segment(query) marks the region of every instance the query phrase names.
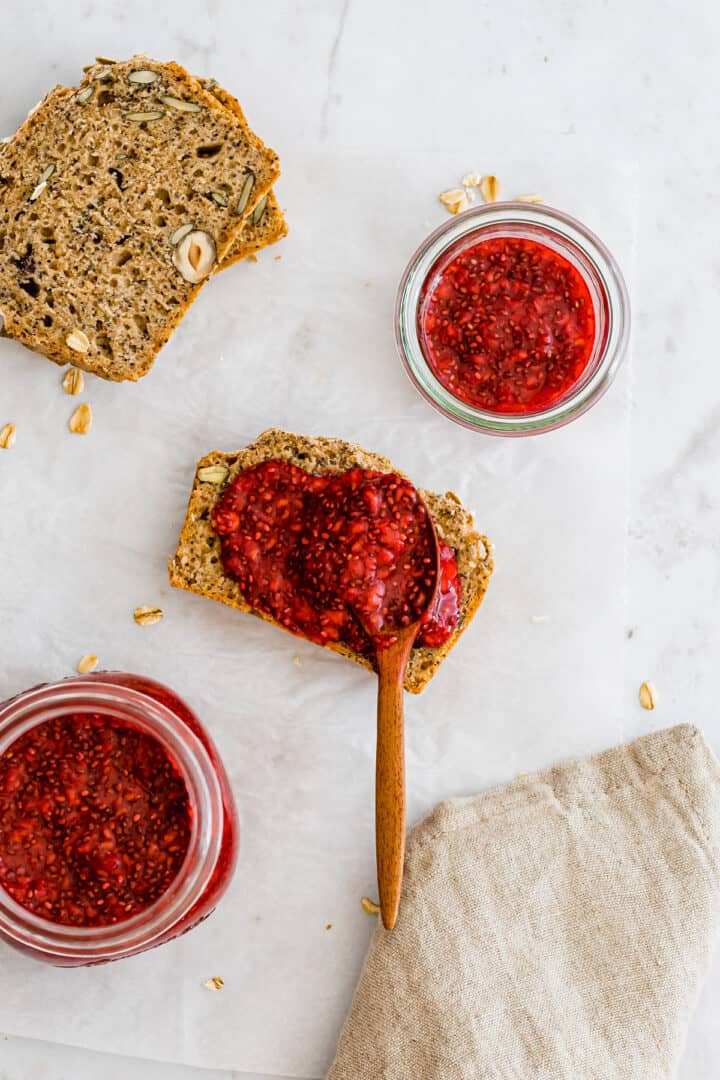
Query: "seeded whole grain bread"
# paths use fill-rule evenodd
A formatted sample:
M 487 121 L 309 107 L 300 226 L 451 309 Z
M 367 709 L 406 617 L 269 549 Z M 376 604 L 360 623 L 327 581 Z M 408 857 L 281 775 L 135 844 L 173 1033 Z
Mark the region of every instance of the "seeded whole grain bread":
M 245 123 L 176 63 L 163 64 L 141 55 L 126 62 L 101 62 L 88 67 L 79 89 L 54 88 L 7 143 L 0 147 L 0 331 L 60 364 L 70 363 L 113 381 L 137 380 L 149 371 L 155 358 L 213 270 L 223 260 L 258 202 L 267 194 L 279 174 L 278 157 L 251 132 Z M 191 239 L 177 240 L 178 229 L 192 226 Z
M 245 449 L 235 453 L 211 452 L 198 463 L 184 523 L 176 551 L 169 561 L 169 578 L 172 585 L 220 602 L 278 625 L 272 618 L 251 608 L 244 600 L 237 582 L 223 573 L 219 539 L 212 526 L 210 513 L 223 488 L 245 468 L 271 458 L 287 461 L 313 474 L 347 470 L 358 467 L 402 475 L 387 458 L 369 452 L 356 445 L 335 439 L 300 436 L 271 428 Z M 489 540 L 475 531 L 473 519 L 454 493 L 437 494 L 419 489 L 433 517 L 439 537 L 455 550 L 462 584 L 462 601 L 458 627 L 446 643 L 438 648 L 422 647 L 412 649 L 404 689 L 415 694 L 422 691 L 471 621 L 485 594 L 493 568 L 492 549 Z M 325 646 L 373 671 L 373 662 L 341 643 L 332 643 Z
M 231 265 L 266 247 L 275 243 L 287 235 L 288 229 L 276 195 L 271 191 L 258 202 L 242 229 L 219 266 L 218 271 L 226 269 Z M 203 80 L 202 85 L 243 122 L 247 122 L 241 106 L 237 99 L 213 80 Z

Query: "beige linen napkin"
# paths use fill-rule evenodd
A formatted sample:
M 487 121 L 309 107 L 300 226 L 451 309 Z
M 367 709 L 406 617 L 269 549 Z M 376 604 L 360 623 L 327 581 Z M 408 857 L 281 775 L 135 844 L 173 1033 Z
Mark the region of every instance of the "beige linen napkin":
M 708 966 L 720 919 L 720 769 L 698 730 L 681 725 L 580 762 L 563 765 L 477 797 L 442 804 L 412 832 L 408 844 L 403 902 L 395 932 L 377 931 L 328 1078 L 334 1080 L 660 1080 L 674 1076 L 690 1016 Z

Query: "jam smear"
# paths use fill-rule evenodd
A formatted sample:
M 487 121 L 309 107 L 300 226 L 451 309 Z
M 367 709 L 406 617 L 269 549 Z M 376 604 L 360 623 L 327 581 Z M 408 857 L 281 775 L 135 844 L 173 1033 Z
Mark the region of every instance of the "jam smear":
M 105 926 L 127 920 L 161 898 L 178 874 L 188 849 L 192 826 L 192 813 L 187 789 L 179 769 L 156 739 L 116 718 L 98 714 L 81 713 L 62 716 L 40 723 L 15 740 L 0 758 L 0 884 L 24 909 L 57 924 L 85 927 Z
M 595 315 L 588 286 L 579 271 L 557 251 L 537 241 L 514 237 L 490 237 L 463 249 L 444 266 L 437 264 L 427 277 L 419 307 L 418 329 L 421 345 L 430 368 L 445 388 L 461 401 L 486 411 L 504 414 L 526 414 L 546 409 L 565 395 L 584 373 L 591 357 L 595 335 Z
M 423 619 L 417 645 L 438 646 L 447 640 L 458 622 L 461 588 L 454 551 L 440 543 L 440 582 L 434 604 L 429 609 L 434 581 L 434 550 L 428 512 L 412 483 L 395 475 L 357 468 L 345 472 L 313 475 L 285 461 L 270 460 L 243 470 L 226 488 L 212 512 L 212 522 L 222 541 L 222 561 L 226 573 L 238 581 L 247 603 L 272 617 L 290 631 L 318 643 L 343 642 L 361 654 L 373 656 L 383 632 Z

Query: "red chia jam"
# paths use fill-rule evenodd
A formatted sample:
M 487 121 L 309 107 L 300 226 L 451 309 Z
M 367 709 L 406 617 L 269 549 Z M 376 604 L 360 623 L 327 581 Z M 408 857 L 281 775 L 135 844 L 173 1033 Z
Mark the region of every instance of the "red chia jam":
M 463 249 L 443 267 L 437 264 L 427 277 L 419 305 L 418 334 L 428 364 L 440 383 L 459 400 L 485 411 L 504 414 L 526 414 L 545 410 L 563 397 L 585 372 L 594 349 L 595 319 L 589 288 L 579 270 L 558 252 L 537 241 L 514 237 L 491 237 Z
M 440 542 L 440 583 L 432 606 L 434 550 L 428 511 L 413 485 L 396 475 L 357 468 L 346 472 L 313 475 L 287 462 L 270 460 L 244 470 L 228 485 L 212 511 L 212 522 L 221 539 L 223 568 L 227 574 L 238 581 L 246 601 L 291 631 L 322 645 L 340 641 L 363 655 L 372 655 L 380 643 L 375 636 L 422 618 L 424 622 L 416 644 L 436 647 L 447 640 L 458 623 L 461 587 L 454 551 Z
M 111 716 L 82 713 L 63 715 L 38 724 L 13 742 L 0 757 L 0 884 L 18 904 L 35 915 L 60 925 L 82 927 L 107 926 L 132 918 L 161 898 L 178 874 L 188 849 L 192 828 L 192 812 L 184 778 L 164 747 L 153 737 Z

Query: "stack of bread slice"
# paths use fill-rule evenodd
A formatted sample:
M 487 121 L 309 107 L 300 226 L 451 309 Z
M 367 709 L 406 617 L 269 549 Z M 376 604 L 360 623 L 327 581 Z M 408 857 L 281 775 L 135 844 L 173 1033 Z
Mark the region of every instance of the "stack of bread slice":
M 87 68 L 78 88 L 55 87 L 13 136 L 0 145 L 0 336 L 11 337 L 59 364 L 72 364 L 112 381 L 137 380 L 149 371 L 157 355 L 211 274 L 281 238 L 287 229 L 272 187 L 279 174 L 278 156 L 251 131 L 238 101 L 212 81 L 195 78 L 178 65 L 137 56 L 123 63 L 100 58 Z

